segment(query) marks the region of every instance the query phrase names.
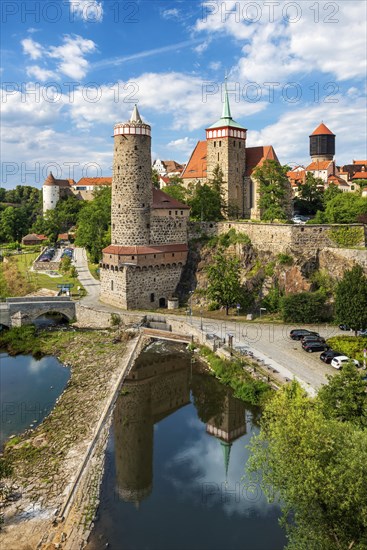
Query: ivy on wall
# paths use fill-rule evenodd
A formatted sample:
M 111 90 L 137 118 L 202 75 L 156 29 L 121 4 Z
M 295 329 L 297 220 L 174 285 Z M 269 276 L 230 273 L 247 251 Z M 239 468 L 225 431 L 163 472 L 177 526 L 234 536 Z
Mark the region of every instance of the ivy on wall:
M 328 235 L 330 240 L 340 247 L 347 248 L 354 247 L 360 245 L 363 241 L 364 234 L 363 233 L 363 227 L 339 227 L 328 230 Z

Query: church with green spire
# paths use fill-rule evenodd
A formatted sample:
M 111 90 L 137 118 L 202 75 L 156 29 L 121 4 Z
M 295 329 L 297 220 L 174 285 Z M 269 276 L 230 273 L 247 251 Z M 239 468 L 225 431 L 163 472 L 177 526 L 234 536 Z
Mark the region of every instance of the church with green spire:
M 225 81 L 222 115 L 217 121 L 206 129 L 206 140 L 198 142 L 181 176 L 185 186 L 207 183 L 214 179 L 219 167 L 223 175 L 222 182 L 222 195 L 227 208 L 229 218 L 240 218 L 261 219 L 261 213 L 258 206 L 259 186 L 253 176 L 253 171 L 266 160 L 273 160 L 279 162 L 275 152 L 272 146 L 247 147 L 247 129 L 232 118 L 227 84 Z

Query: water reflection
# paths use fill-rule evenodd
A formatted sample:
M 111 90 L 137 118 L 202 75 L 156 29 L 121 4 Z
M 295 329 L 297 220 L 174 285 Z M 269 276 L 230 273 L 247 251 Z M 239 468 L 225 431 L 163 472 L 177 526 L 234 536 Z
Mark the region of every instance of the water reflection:
M 260 412 L 233 397 L 233 392 L 209 375 L 197 373 L 190 363 L 190 354 L 165 346 L 153 346 L 142 354 L 136 367 L 127 380 L 116 406 L 110 440 L 106 456 L 106 469 L 102 486 L 99 514 L 88 548 L 96 550 L 108 543 L 112 549 L 197 550 L 280 550 L 284 545 L 284 535 L 278 524 L 279 507 L 269 504 L 256 486 L 253 493 L 243 489 L 242 479 L 248 451 L 245 447 L 257 425 Z

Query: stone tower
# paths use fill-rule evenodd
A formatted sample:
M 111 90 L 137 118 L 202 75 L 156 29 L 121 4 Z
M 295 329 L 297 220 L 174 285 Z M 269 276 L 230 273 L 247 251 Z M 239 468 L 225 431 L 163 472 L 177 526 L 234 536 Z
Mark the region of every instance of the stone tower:
M 49 210 L 55 209 L 56 205 L 59 200 L 60 196 L 60 190 L 59 186 L 51 171 L 49 175 L 46 179 L 43 185 L 43 215 Z
M 128 122 L 116 124 L 114 128 L 114 153 L 112 187 L 111 222 L 111 245 L 104 249 L 102 261 L 100 265 L 101 289 L 101 300 L 124 309 L 153 309 L 159 307 L 166 307 L 168 300 L 173 297 L 187 258 L 187 223 L 189 212 L 189 207 L 170 197 L 161 191 L 153 188 L 151 174 L 151 127 L 143 122 L 135 105 L 131 118 Z
M 208 181 L 212 180 L 215 168 L 219 165 L 223 173 L 223 195 L 230 217 L 244 217 L 244 183 L 246 160 L 246 129 L 232 119 L 230 108 L 227 87 L 225 82 L 225 93 L 222 116 L 216 123 L 206 129 L 207 151 L 207 177 Z
M 116 124 L 114 128 L 114 149 L 111 218 L 111 236 L 112 244 L 118 244 L 122 246 L 148 245 L 150 241 L 150 223 L 152 199 L 151 166 L 151 129 L 149 125 L 142 122 L 136 105 L 129 122 Z
M 321 123 L 314 131 L 309 137 L 310 139 L 310 155 L 313 161 L 332 161 L 334 157 L 335 153 L 335 136 L 327 127 L 324 123 Z

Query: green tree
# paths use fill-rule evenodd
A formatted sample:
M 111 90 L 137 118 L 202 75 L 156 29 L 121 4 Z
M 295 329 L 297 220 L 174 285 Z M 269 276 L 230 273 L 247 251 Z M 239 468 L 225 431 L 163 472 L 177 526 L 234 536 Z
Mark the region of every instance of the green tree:
M 213 258 L 213 263 L 207 267 L 208 283 L 207 294 L 209 298 L 218 304 L 226 308 L 226 315 L 228 315 L 229 308 L 237 303 L 241 303 L 244 298 L 244 292 L 241 286 L 240 277 L 240 263 L 238 258 L 234 257 L 225 256 L 223 251 L 219 250 Z
M 356 332 L 362 328 L 367 328 L 367 278 L 364 274 L 362 267 L 358 265 L 349 270 L 345 271 L 343 278 L 337 285 L 335 295 L 335 311 L 337 322 L 347 324 Z
M 1 214 L 0 229 L 0 235 L 2 241 L 11 242 L 20 241 L 23 236 L 27 234 L 28 226 L 27 210 L 23 207 L 14 207 L 10 206 L 5 208 Z
M 160 177 L 158 171 L 154 169 L 152 169 L 152 181 L 153 187 L 160 189 L 159 178 Z
M 361 428 L 367 428 L 367 398 L 366 394 L 367 386 L 367 381 L 363 380 L 362 376 L 353 363 L 347 363 L 337 375 L 332 376 L 328 375 L 328 384 L 324 385 L 319 389 L 318 398 L 323 413 L 326 418 L 334 418 L 344 422 L 349 421 Z
M 326 203 L 325 210 L 323 217 L 326 223 L 354 223 L 358 221 L 358 217 L 367 214 L 367 198 L 363 197 L 355 193 L 338 193 Z
M 67 256 L 64 256 L 61 261 L 60 264 L 60 272 L 64 274 L 70 273 L 69 272 L 72 266 L 71 263 L 71 258 Z
M 86 204 L 80 212 L 78 218 L 77 232 L 75 241 L 78 246 L 84 247 L 89 251 L 92 262 L 96 263 L 100 260 L 102 253 L 102 249 L 110 243 L 111 205 L 111 188 L 105 188 L 95 192 L 94 199 Z
M 259 194 L 258 205 L 262 212 L 262 219 L 270 221 L 277 219 L 284 220 L 289 217 L 290 192 L 289 181 L 286 173 L 290 170 L 289 166 L 281 166 L 276 160 L 266 160 L 261 167 L 256 168 L 252 174 L 259 184 Z
M 285 322 L 302 323 L 313 323 L 325 320 L 325 306 L 326 298 L 324 293 L 318 292 L 311 293 L 309 292 L 303 292 L 301 293 L 285 295 L 281 300 L 281 306 L 283 319 Z
M 168 185 L 163 188 L 162 189 L 163 192 L 181 202 L 186 204 L 187 202 L 188 197 L 188 193 L 185 187 L 178 183 L 176 184 Z
M 279 499 L 283 510 L 283 522 L 288 532 L 288 550 L 366 550 L 367 530 L 367 431 L 358 429 L 350 422 L 341 422 L 332 418 L 326 418 L 315 400 L 307 397 L 297 382 L 293 382 L 274 394 L 266 403 L 261 421 L 261 430 L 259 435 L 252 438 L 250 446 L 251 454 L 247 466 L 248 472 L 261 477 L 261 487 L 270 500 Z
M 322 209 L 323 205 L 323 190 L 322 192 L 323 181 L 319 178 L 315 178 L 313 174 L 307 171 L 306 179 L 304 183 L 298 185 L 299 192 L 299 196 L 294 200 L 295 208 L 303 214 L 314 214 L 318 210 Z

